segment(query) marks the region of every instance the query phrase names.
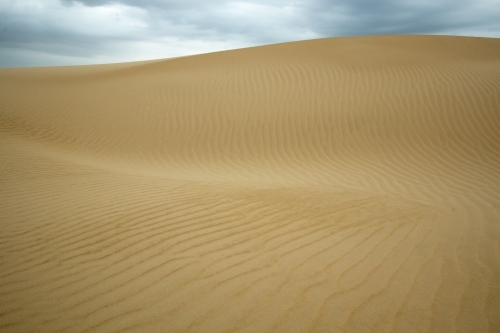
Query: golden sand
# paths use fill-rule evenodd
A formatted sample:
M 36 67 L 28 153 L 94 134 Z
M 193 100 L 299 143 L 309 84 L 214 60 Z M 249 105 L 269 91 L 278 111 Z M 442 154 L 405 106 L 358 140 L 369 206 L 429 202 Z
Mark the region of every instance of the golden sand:
M 500 332 L 500 39 L 429 36 L 384 36 L 324 39 L 266 46 L 151 62 L 110 65 L 0 70 L 0 332 Z

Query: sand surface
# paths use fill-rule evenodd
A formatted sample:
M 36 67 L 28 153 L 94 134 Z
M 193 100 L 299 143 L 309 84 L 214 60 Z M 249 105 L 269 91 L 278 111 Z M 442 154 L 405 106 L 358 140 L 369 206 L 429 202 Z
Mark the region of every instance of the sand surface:
M 325 39 L 290 43 L 142 63 L 73 67 L 0 69 L 0 332 L 500 332 L 500 39 L 429 36 L 394 36 Z

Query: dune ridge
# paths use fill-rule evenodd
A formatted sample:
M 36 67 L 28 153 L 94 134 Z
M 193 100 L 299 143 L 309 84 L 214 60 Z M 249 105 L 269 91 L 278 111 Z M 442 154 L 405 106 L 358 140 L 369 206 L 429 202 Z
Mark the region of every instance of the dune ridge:
M 109 332 L 128 331 L 167 332 L 500 332 L 500 309 L 500 41 L 496 39 L 441 36 L 374 36 L 324 39 L 281 44 L 149 62 L 108 65 L 0 70 L 0 332 Z

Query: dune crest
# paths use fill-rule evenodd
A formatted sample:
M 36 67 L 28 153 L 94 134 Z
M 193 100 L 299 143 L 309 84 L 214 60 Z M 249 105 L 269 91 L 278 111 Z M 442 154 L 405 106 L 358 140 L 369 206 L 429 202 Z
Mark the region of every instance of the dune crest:
M 110 65 L 0 70 L 0 332 L 370 332 L 500 332 L 500 39 L 438 36 L 376 36 L 303 41 L 149 62 Z

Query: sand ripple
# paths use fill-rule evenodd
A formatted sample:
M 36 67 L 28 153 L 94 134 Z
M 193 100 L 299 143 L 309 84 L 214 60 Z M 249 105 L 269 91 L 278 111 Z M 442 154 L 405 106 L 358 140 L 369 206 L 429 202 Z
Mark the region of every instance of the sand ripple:
M 151 62 L 114 65 L 0 70 L 0 332 L 500 332 L 500 41 L 496 39 L 426 36 L 392 36 L 325 39 L 267 46 Z

